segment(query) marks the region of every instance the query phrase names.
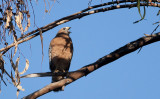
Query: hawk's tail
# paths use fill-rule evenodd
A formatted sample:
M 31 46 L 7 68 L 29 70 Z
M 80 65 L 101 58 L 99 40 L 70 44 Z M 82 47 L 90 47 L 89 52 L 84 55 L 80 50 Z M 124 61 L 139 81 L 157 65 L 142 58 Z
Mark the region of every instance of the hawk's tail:
M 55 82 L 59 81 L 65 78 L 62 76 L 53 76 L 52 79 L 52 83 Z M 53 90 L 54 92 L 63 91 L 65 86 L 60 87 Z

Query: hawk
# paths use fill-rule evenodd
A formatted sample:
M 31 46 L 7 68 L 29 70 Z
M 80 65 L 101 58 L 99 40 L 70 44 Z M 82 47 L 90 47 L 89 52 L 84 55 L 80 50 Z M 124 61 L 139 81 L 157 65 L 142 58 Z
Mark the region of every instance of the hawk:
M 73 53 L 73 46 L 71 38 L 69 37 L 70 31 L 68 30 L 72 27 L 65 27 L 60 29 L 55 37 L 55 38 L 52 39 L 50 43 L 49 50 L 49 61 L 50 69 L 52 73 L 63 72 L 68 72 L 70 65 Z M 64 79 L 65 76 L 53 76 L 52 78 L 52 82 L 56 82 L 60 80 Z M 64 87 L 63 85 L 63 87 L 52 90 L 56 92 L 64 90 L 65 85 Z

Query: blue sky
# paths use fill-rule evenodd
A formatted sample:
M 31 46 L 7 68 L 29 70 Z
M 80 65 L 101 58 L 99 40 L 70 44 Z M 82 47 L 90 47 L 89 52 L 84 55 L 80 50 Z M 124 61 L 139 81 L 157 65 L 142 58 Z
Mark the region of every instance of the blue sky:
M 137 8 L 127 9 L 122 9 L 109 11 L 88 16 L 81 19 L 72 20 L 72 21 L 61 25 L 43 34 L 44 54 L 43 62 L 41 66 L 42 56 L 41 42 L 39 36 L 25 43 L 19 45 L 20 51 L 24 54 L 25 58 L 29 59 L 30 65 L 29 70 L 25 74 L 41 72 L 49 72 L 49 65 L 48 52 L 49 44 L 51 40 L 55 36 L 57 32 L 60 28 L 68 26 L 72 27 L 70 36 L 72 39 L 74 47 L 74 51 L 72 60 L 70 68 L 70 72 L 76 70 L 95 61 L 104 56 L 124 45 L 143 36 L 152 32 L 156 26 L 151 24 L 160 20 L 160 17 L 156 15 L 159 9 L 159 8 L 148 7 L 146 15 L 145 20 L 134 25 L 133 22 L 139 20 L 140 18 Z M 99 99 L 103 98 L 110 99 L 160 99 L 160 68 L 159 63 L 160 65 L 159 41 L 150 45 L 144 47 L 138 55 L 137 53 L 138 51 L 133 52 L 111 63 L 106 65 L 90 74 L 87 76 L 80 79 L 65 87 L 65 91 L 56 93 L 52 92 L 45 94 L 37 99 L 85 99 L 89 98 L 92 99 Z M 35 18 L 36 26 L 41 27 L 50 23 L 65 16 L 75 13 L 83 9 L 88 7 L 89 0 L 86 1 L 84 0 L 79 1 L 75 0 L 59 0 L 59 3 L 56 2 L 49 13 L 45 13 L 44 9 L 45 9 L 43 1 L 40 1 L 36 4 L 34 0 L 33 2 L 36 20 Z M 51 77 L 44 77 L 42 78 L 29 78 L 21 79 L 21 84 L 25 91 L 20 93 L 19 98 L 21 98 L 51 83 Z M 16 99 L 16 89 L 13 85 L 8 83 L 7 88 L 2 82 L 2 91 L 0 94 L 0 99 Z M 25 59 L 20 55 L 20 71 L 22 71 L 25 65 Z M 102 2 L 107 2 L 107 0 L 93 0 L 92 5 L 101 3 Z M 28 30 L 31 31 L 36 28 L 33 26 L 33 15 L 31 20 L 32 27 Z M 6 63 L 4 68 L 10 69 L 10 64 Z M 158 28 L 157 32 L 160 30 Z

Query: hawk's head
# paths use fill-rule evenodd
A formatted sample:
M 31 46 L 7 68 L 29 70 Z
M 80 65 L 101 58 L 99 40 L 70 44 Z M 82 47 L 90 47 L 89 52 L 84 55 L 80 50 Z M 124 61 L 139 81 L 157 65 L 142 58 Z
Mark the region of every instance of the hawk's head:
M 58 33 L 59 34 L 60 33 L 64 33 L 69 35 L 71 32 L 68 30 L 72 27 L 64 27 L 60 29 Z

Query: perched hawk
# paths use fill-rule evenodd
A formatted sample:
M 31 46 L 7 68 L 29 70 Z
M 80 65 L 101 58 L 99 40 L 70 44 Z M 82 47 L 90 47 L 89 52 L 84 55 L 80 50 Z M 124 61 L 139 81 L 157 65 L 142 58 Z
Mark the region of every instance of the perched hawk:
M 50 43 L 49 50 L 49 60 L 50 68 L 51 72 L 55 73 L 60 72 L 68 72 L 70 65 L 73 53 L 73 46 L 71 38 L 69 37 L 70 31 L 69 32 L 70 27 L 63 27 L 65 28 L 61 28 L 55 37 L 55 38 L 52 39 Z M 65 77 L 63 76 L 53 76 L 52 78 L 52 82 L 56 82 L 63 79 Z M 59 91 L 64 90 L 64 85 L 63 87 L 52 90 L 54 91 Z

